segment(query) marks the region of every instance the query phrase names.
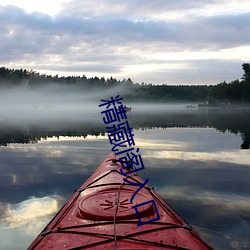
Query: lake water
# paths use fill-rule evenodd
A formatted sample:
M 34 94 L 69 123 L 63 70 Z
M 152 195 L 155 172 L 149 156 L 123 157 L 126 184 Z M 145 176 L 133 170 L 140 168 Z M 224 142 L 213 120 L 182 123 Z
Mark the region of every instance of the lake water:
M 139 148 L 146 169 L 138 173 L 144 179 L 149 178 L 149 185 L 154 187 L 159 194 L 216 249 L 250 249 L 250 152 L 249 148 L 250 136 L 250 110 L 210 110 L 188 109 L 183 106 L 163 106 L 156 108 L 140 108 L 135 106 L 131 113 L 127 114 L 129 124 L 133 129 L 135 145 Z M 28 120 L 22 116 L 0 118 L 0 239 L 1 249 L 25 249 L 73 193 L 93 172 L 99 164 L 111 150 L 111 146 L 105 133 L 105 127 L 100 112 L 75 113 L 65 110 L 59 115 L 52 110 L 43 114 L 43 110 L 35 107 L 37 116 L 31 116 Z

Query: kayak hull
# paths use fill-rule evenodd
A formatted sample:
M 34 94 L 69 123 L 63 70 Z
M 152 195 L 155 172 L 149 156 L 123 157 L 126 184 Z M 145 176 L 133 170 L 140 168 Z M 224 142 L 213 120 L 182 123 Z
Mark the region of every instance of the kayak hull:
M 110 153 L 91 176 L 74 194 L 71 198 L 37 237 L 28 249 L 106 249 L 190 249 L 194 250 L 203 249 L 212 249 L 189 224 L 174 211 L 172 207 L 168 204 L 148 185 L 142 186 L 146 183 L 137 174 L 131 173 L 125 174 L 131 169 L 127 168 L 124 176 L 120 171 L 122 166 L 118 158 L 114 153 Z

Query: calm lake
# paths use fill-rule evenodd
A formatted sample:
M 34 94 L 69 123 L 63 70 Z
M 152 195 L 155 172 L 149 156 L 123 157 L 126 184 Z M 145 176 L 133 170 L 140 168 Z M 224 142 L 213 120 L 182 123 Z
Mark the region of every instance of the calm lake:
M 189 223 L 203 236 L 208 243 L 216 249 L 250 249 L 250 109 L 201 109 L 179 105 L 167 105 L 152 108 L 134 105 L 131 113 L 127 114 L 129 124 L 133 129 L 135 145 L 140 148 L 140 152 L 146 169 L 137 173 L 143 178 L 149 178 L 149 184 Z M 0 249 L 25 249 L 79 186 L 90 176 L 104 158 L 110 153 L 112 148 L 105 133 L 105 126 L 102 119 L 101 110 L 79 112 L 70 110 L 55 111 L 52 107 L 31 107 L 30 116 L 20 115 L 0 117 Z

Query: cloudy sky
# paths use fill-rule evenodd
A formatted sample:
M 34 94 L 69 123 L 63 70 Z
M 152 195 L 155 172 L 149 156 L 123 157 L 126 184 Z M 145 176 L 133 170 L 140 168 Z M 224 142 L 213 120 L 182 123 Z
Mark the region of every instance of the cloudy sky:
M 80 75 L 104 77 L 112 76 L 121 79 L 130 77 L 134 82 L 150 82 L 156 84 L 214 84 L 224 80 L 228 81 L 240 78 L 243 74 L 241 64 L 250 61 L 250 0 L 177 0 L 128 0 L 124 1 L 110 0 L 45 0 L 41 1 L 17 0 L 0 0 L 0 66 L 12 68 L 21 68 L 32 69 L 41 73 L 65 75 Z

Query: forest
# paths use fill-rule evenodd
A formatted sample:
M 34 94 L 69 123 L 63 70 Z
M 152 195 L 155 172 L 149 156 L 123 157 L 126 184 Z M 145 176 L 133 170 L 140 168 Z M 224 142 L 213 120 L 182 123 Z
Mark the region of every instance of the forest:
M 54 76 L 45 74 L 41 74 L 33 70 L 19 69 L 11 69 L 3 67 L 0 67 L 0 88 L 13 88 L 18 87 L 30 89 L 34 89 L 54 84 L 61 84 L 69 86 L 73 88 L 79 88 L 79 91 L 88 92 L 88 91 L 97 90 L 99 91 L 112 89 L 116 87 L 121 87 L 121 89 L 126 90 L 122 95 L 124 100 L 128 102 L 144 101 L 147 102 L 162 102 L 160 103 L 181 101 L 186 102 L 196 102 L 200 103 L 200 106 L 215 106 L 239 104 L 250 104 L 250 64 L 247 63 L 242 64 L 243 74 L 242 78 L 228 82 L 224 81 L 215 85 L 171 85 L 165 84 L 159 85 L 155 85 L 151 83 L 134 83 L 130 78 L 121 80 L 118 80 L 112 77 L 106 79 L 103 77 L 92 77 L 88 78 L 84 75 L 80 76 L 64 76 L 60 77 L 57 75 Z

